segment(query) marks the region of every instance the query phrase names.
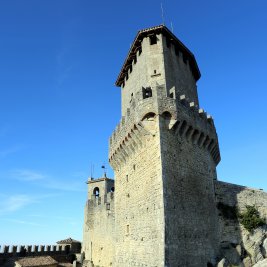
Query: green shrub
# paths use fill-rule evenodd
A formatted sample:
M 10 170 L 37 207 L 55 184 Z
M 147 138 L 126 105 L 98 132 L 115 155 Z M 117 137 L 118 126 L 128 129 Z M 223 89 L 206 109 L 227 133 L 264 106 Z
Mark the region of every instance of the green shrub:
M 246 211 L 239 213 L 239 219 L 242 225 L 250 232 L 251 232 L 258 227 L 263 225 L 266 223 L 264 219 L 260 217 L 260 215 L 254 204 L 253 206 L 247 205 L 246 207 Z

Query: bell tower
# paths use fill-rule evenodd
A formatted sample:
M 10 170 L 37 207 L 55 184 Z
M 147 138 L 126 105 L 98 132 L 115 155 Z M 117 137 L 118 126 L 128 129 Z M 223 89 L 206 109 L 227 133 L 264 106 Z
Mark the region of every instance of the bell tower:
M 116 237 L 115 252 L 115 267 L 122 267 L 133 266 L 204 267 L 209 266 L 214 262 L 218 252 L 218 225 L 215 204 L 214 181 L 216 177 L 216 166 L 220 160 L 219 146 L 216 131 L 212 117 L 199 107 L 199 103 L 196 84 L 201 75 L 194 56 L 178 38 L 165 26 L 161 25 L 139 31 L 136 36 L 117 79 L 116 85 L 121 88 L 122 104 L 122 117 L 120 122 L 110 138 L 109 151 L 109 161 L 115 173 L 115 233 Z

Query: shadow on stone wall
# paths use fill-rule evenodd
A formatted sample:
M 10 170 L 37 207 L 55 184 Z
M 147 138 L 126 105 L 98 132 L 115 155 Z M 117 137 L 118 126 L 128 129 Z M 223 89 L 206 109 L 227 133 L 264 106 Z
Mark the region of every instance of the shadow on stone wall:
M 220 261 L 217 267 L 244 266 L 244 267 L 259 266 L 263 263 L 263 266 L 267 266 L 267 259 L 265 260 L 267 256 L 267 229 L 266 225 L 260 226 L 250 232 L 244 228 L 244 227 L 240 222 L 239 213 L 245 211 L 247 206 L 254 206 L 258 210 L 261 217 L 264 218 L 266 224 L 267 213 L 267 193 L 263 191 L 249 188 L 242 186 L 216 181 L 215 188 L 217 207 L 219 218 L 220 246 Z

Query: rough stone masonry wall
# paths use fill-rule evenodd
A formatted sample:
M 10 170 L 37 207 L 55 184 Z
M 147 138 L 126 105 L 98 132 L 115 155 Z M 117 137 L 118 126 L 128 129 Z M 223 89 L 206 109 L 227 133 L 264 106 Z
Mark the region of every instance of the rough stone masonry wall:
M 166 127 L 166 120 L 162 117 L 161 130 L 161 143 L 163 183 L 164 191 L 165 227 L 165 266 L 171 267 L 175 266 L 206 267 L 208 263 L 215 263 L 219 244 L 218 233 L 218 223 L 217 214 L 215 210 L 215 198 L 213 180 L 216 179 L 216 165 L 208 150 L 201 147 L 196 143 L 193 143 L 191 138 L 187 138 L 187 134 L 181 135 Z
M 145 135 L 139 132 L 137 139 L 139 142 L 134 145 L 130 140 L 125 143 L 124 150 L 128 153 L 125 157 L 126 162 L 122 161 L 120 165 L 115 167 L 115 180 L 116 196 L 115 200 L 116 226 L 116 267 L 138 266 L 147 267 L 164 266 L 164 223 L 161 166 L 161 161 L 159 135 L 157 124 L 157 117 L 143 120 L 143 124 L 147 131 Z M 153 135 L 149 132 L 153 130 Z
M 125 85 L 122 89 L 122 116 L 126 116 L 127 108 L 130 108 L 131 103 L 132 99 L 139 101 L 142 99 L 142 94 L 139 93 L 142 92 L 142 87 L 155 86 L 157 82 L 159 84 L 163 84 L 165 80 L 165 76 L 163 60 L 162 43 L 162 35 L 157 35 L 158 40 L 157 44 L 150 45 L 150 37 L 145 37 L 140 45 L 142 49 L 142 52 L 139 56 L 139 52 L 136 53 L 137 62 L 135 63 L 132 62 L 132 71 L 128 70 L 128 80 L 125 79 Z M 141 96 L 138 98 L 138 94 Z
M 164 66 L 166 81 L 166 87 L 169 95 L 171 89 L 173 88 L 177 97 L 178 96 L 185 94 L 189 102 L 193 102 L 197 105 L 199 104 L 198 101 L 197 88 L 195 79 L 191 70 L 190 65 L 187 58 L 185 58 L 185 54 L 169 41 L 169 46 L 168 48 L 166 36 L 163 39 L 164 62 Z
M 93 199 L 87 201 L 85 209 L 85 219 L 83 239 L 83 250 L 85 253 L 85 258 L 87 262 L 93 261 L 94 266 L 105 267 L 112 266 L 114 263 L 115 229 L 114 201 L 113 193 L 109 192 L 106 196 L 100 197 Z

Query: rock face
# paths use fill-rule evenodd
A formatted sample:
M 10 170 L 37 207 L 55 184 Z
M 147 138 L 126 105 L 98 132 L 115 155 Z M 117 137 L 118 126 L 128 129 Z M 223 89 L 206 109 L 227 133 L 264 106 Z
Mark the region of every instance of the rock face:
M 265 238 L 262 244 L 262 253 L 265 258 L 267 258 L 267 238 Z
M 267 259 L 263 259 L 265 260 L 260 261 L 256 264 L 252 267 L 266 267 L 267 265 Z
M 242 239 L 239 244 L 236 244 L 228 242 L 221 242 L 221 255 L 224 257 L 218 262 L 217 267 L 233 267 L 231 266 L 250 267 L 255 266 L 262 267 L 267 267 L 267 256 L 266 252 L 267 246 L 267 231 L 266 227 L 260 227 L 256 229 L 251 233 L 241 228 L 240 233 Z
M 217 181 L 216 186 L 217 206 L 220 223 L 221 245 L 220 244 L 221 256 L 217 266 L 237 266 L 248 267 L 257 266 L 258 263 L 264 265 L 258 265 L 267 267 L 266 259 L 267 257 L 267 229 L 266 225 L 257 228 L 251 232 L 247 231 L 239 222 L 238 217 L 238 211 L 245 211 L 247 205 L 254 205 L 259 212 L 261 218 L 267 219 L 267 199 L 266 194 L 262 191 Z
M 250 256 L 253 265 L 254 264 L 264 259 L 262 252 L 262 250 L 263 242 L 265 238 L 266 234 L 266 229 L 262 228 L 257 228 L 252 234 L 248 234 L 244 235 L 243 240 L 243 246 L 244 248 Z

